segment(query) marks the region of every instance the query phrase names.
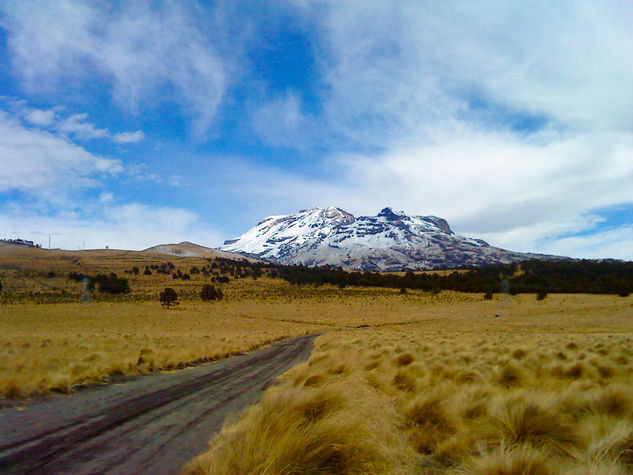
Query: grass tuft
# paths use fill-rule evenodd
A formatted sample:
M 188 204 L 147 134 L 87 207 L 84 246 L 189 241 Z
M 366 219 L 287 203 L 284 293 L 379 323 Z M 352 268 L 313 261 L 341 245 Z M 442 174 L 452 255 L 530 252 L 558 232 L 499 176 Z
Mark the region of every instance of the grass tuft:
M 570 449 L 579 446 L 581 442 L 571 425 L 551 408 L 546 407 L 535 397 L 516 396 L 509 398 L 492 408 L 488 420 L 490 424 L 486 438 L 490 441 L 500 444 L 516 445 L 521 444 L 527 444 L 533 447 L 550 449 L 558 453 L 566 453 Z
M 400 367 L 409 365 L 413 362 L 415 358 L 412 354 L 407 352 L 408 353 L 403 353 L 398 356 L 395 361 L 396 366 L 400 366 Z
M 559 472 L 551 465 L 551 459 L 547 454 L 526 446 L 513 449 L 508 449 L 502 448 L 494 452 L 488 453 L 481 457 L 477 457 L 472 459 L 467 463 L 463 473 L 474 475 L 553 475 Z
M 508 362 L 501 367 L 495 378 L 495 382 L 500 385 L 507 388 L 522 386 L 526 379 L 526 373 L 521 367 L 512 362 Z
M 409 371 L 405 370 L 398 370 L 394 376 L 392 380 L 393 385 L 397 387 L 399 390 L 404 391 L 415 392 L 417 388 L 417 384 L 416 379 Z
M 389 412 L 380 411 L 375 405 L 379 401 L 375 394 L 369 393 L 358 383 L 350 383 L 319 390 L 285 389 L 271 388 L 259 404 L 247 410 L 235 426 L 225 426 L 220 434 L 214 438 L 209 451 L 195 459 L 182 472 L 186 474 L 213 474 L 218 475 L 243 473 L 276 474 L 308 473 L 313 474 L 342 473 L 356 474 L 369 473 L 389 473 L 392 458 L 409 459 L 407 452 L 399 442 L 400 436 Z M 362 407 L 361 411 L 353 410 L 346 401 L 350 401 L 350 392 L 354 395 L 355 404 Z

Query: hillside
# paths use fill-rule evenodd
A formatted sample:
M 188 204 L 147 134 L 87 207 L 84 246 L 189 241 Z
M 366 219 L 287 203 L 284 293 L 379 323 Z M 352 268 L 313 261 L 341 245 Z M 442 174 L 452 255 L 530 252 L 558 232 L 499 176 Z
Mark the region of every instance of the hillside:
M 203 246 L 186 241 L 176 244 L 163 244 L 154 246 L 144 250 L 143 252 L 156 253 L 168 256 L 191 257 L 216 258 L 237 259 L 246 259 L 243 255 L 232 252 L 224 251 Z M 251 261 L 256 261 L 255 259 L 247 258 Z

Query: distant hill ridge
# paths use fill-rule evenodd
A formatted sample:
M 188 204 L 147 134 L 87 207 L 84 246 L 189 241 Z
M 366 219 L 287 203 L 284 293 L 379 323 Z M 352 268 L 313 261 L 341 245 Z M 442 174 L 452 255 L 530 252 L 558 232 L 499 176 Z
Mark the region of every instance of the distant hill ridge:
M 182 257 L 224 258 L 231 259 L 245 259 L 245 256 L 237 253 L 224 251 L 203 246 L 186 241 L 176 244 L 162 244 L 154 246 L 144 250 L 143 252 L 150 252 L 158 254 Z M 253 259 L 246 258 L 250 260 L 255 260 Z
M 226 241 L 220 249 L 283 264 L 299 264 L 311 266 L 330 265 L 349 269 L 380 271 L 421 270 L 445 267 L 478 266 L 492 264 L 517 262 L 529 259 L 560 259 L 559 257 L 540 254 L 514 252 L 491 246 L 483 240 L 470 238 L 454 234 L 446 220 L 435 216 L 421 216 L 411 215 L 386 207 L 375 216 L 363 216 L 357 217 L 337 207 L 320 208 L 316 207 L 288 215 L 269 216 L 238 238 Z
M 19 239 L 0 239 L 0 244 L 5 245 L 25 246 L 28 247 L 38 248 L 42 247 L 38 244 L 36 244 L 32 241 L 21 239 L 17 238 Z

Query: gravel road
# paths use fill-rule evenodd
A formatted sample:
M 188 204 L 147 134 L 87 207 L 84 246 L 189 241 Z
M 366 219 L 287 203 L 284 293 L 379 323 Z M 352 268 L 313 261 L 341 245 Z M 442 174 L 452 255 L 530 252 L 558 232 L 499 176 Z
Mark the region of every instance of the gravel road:
M 141 473 L 164 474 L 177 473 L 186 462 L 206 449 L 211 436 L 220 429 L 225 417 L 257 401 L 265 387 L 278 376 L 309 357 L 315 335 L 284 340 L 252 353 L 237 356 L 214 363 L 176 372 L 148 375 L 123 383 L 82 390 L 73 395 L 51 397 L 0 410 L 0 473 Z

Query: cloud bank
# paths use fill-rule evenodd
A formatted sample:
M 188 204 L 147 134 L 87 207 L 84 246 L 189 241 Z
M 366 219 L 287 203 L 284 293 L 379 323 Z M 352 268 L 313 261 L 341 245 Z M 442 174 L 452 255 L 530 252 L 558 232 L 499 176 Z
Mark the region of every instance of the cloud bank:
M 123 171 L 121 160 L 102 157 L 91 153 L 69 140 L 39 129 L 26 127 L 18 120 L 7 112 L 0 110 L 0 157 L 2 164 L 0 168 L 0 192 L 15 190 L 38 196 L 54 194 L 63 194 L 94 185 L 100 175 L 115 175 Z

